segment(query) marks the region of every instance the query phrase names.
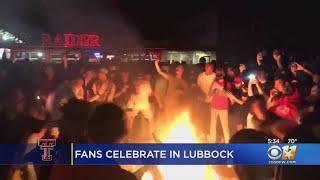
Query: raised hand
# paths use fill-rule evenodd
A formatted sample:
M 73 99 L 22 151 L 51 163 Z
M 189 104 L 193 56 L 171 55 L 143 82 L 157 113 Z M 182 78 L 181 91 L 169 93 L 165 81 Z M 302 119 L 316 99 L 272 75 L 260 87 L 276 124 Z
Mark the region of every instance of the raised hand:
M 296 62 L 295 63 L 297 66 L 297 70 L 299 70 L 304 71 L 305 69 L 303 66 Z

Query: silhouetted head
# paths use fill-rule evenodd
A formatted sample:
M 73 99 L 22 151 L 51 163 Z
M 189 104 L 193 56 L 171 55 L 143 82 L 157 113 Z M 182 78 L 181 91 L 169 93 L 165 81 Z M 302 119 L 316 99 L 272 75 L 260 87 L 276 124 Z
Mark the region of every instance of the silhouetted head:
M 256 56 L 256 60 L 260 62 L 264 61 L 263 60 L 263 56 L 262 52 L 258 52 Z
M 256 166 L 246 165 L 235 165 L 234 168 L 240 180 L 246 180 L 267 179 L 272 179 L 274 176 L 274 167 L 270 166 L 262 166 L 254 165 Z M 263 132 L 258 131 L 253 129 L 244 129 L 239 131 L 231 137 L 230 142 L 231 143 L 266 143 L 268 139 L 268 136 Z
M 87 102 L 82 100 L 72 99 L 71 100 L 70 100 L 63 106 L 62 110 L 63 114 L 62 118 L 59 122 L 59 128 L 61 135 L 63 141 L 70 142 L 78 142 L 85 141 L 87 133 L 89 117 L 90 117 L 91 107 L 90 103 Z
M 266 143 L 268 139 L 268 135 L 263 132 L 258 131 L 253 129 L 243 129 L 239 131 L 231 137 L 229 143 Z
M 274 50 L 272 55 L 273 55 L 274 60 L 280 60 L 281 58 L 281 54 L 280 50 L 276 49 Z
M 107 104 L 103 104 L 96 107 L 89 122 L 89 126 L 88 133 L 91 140 L 95 143 L 114 143 L 116 142 L 126 133 L 125 118 L 123 110 L 118 106 L 114 104 L 109 103 Z

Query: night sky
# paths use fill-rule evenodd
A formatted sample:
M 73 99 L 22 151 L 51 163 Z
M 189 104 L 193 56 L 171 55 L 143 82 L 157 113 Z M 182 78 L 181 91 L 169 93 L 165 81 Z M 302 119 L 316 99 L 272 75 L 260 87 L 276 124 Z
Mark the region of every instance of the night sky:
M 182 48 L 221 48 L 236 52 L 245 51 L 251 51 L 255 49 L 276 47 L 296 49 L 313 49 L 317 50 L 320 30 L 318 23 L 320 16 L 316 5 L 307 4 L 280 3 L 276 1 L 258 1 L 258 3 L 254 1 L 221 3 L 214 1 L 207 1 L 199 0 L 190 2 L 169 0 L 138 1 L 128 0 L 44 0 L 2 0 L 0 8 L 0 22 L 2 28 L 22 36 L 29 41 L 38 41 L 40 33 L 47 32 L 54 34 L 58 32 L 67 33 L 96 33 L 101 35 L 106 46 L 115 47 L 159 47 Z

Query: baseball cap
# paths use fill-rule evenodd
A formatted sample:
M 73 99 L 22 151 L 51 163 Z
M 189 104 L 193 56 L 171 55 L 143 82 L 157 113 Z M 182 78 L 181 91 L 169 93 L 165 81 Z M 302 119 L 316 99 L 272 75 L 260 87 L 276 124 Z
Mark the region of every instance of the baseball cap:
M 234 78 L 234 83 L 239 84 L 237 83 L 242 83 L 243 82 L 243 78 L 240 76 L 238 76 Z

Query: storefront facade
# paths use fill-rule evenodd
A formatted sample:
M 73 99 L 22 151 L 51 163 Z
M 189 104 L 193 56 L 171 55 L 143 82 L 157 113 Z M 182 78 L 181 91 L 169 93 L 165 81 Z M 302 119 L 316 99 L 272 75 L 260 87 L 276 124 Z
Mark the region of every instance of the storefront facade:
M 82 58 L 88 58 L 91 62 L 115 60 L 120 61 L 132 61 L 147 60 L 145 61 L 159 60 L 170 63 L 178 62 L 180 63 L 184 62 L 188 64 L 198 64 L 200 58 L 204 58 L 208 62 L 216 59 L 216 51 L 186 50 L 172 50 L 164 48 L 147 48 L 115 49 L 106 47 L 101 45 L 101 40 L 99 36 L 94 34 L 59 34 L 52 36 L 49 34 L 41 34 L 41 45 L 36 46 L 24 44 L 1 45 L 0 50 L 0 59 L 4 58 L 16 61 L 27 59 L 31 61 L 57 62 L 61 62 L 64 57 L 68 60 L 76 61 Z

